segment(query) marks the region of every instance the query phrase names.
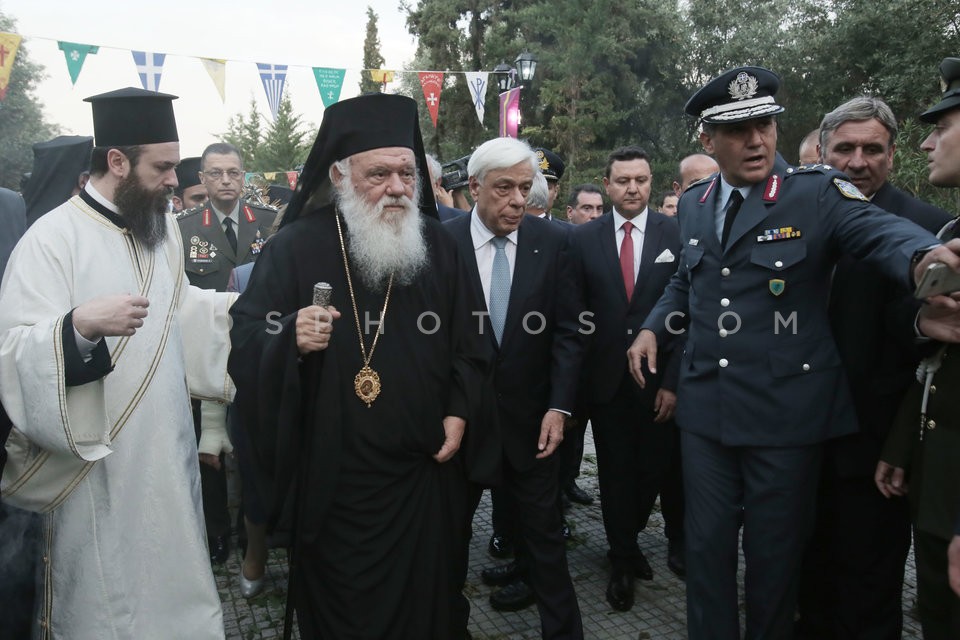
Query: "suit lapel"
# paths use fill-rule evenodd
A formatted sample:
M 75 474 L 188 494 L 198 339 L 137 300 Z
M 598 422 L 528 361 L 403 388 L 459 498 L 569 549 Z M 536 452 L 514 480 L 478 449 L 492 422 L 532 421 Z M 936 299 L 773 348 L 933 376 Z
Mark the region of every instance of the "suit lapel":
M 522 221 L 518 230 L 516 260 L 512 279 L 506 319 L 504 325 L 504 331 L 501 344 L 505 344 L 508 339 L 517 329 L 521 324 L 525 310 L 521 308 L 521 304 L 528 296 L 535 283 L 539 281 L 538 271 L 541 265 L 540 256 L 539 237 L 531 225 L 525 225 Z
M 663 219 L 654 217 L 649 211 L 642 247 L 641 258 L 633 295 L 631 299 L 631 304 L 635 303 L 640 297 L 640 294 L 647 281 L 645 275 L 653 265 L 660 252 L 660 244 L 663 232 L 662 225 Z
M 240 220 L 238 226 L 238 243 L 236 264 L 240 264 L 246 260 L 250 252 L 251 246 L 260 227 L 260 223 L 254 218 L 254 222 L 249 222 L 246 213 L 247 207 L 241 203 L 239 214 Z M 253 215 L 251 210 L 251 217 Z
M 457 241 L 459 250 L 464 258 L 474 294 L 476 311 L 487 311 L 483 293 L 483 289 L 476 260 L 476 253 L 471 232 L 471 215 L 461 216 L 447 224 L 450 228 Z M 488 313 L 483 319 L 484 327 L 483 332 L 495 349 L 497 347 Z
M 206 231 L 219 252 L 231 260 L 236 264 L 236 255 L 226 237 L 223 225 L 213 208 L 208 203 L 207 210 L 209 212 L 210 226 L 206 228 Z M 238 236 L 238 251 L 240 248 L 240 241 Z
M 597 226 L 597 238 L 602 259 L 609 269 L 611 280 L 615 285 L 624 304 L 627 303 L 626 295 L 620 266 L 614 219 L 612 211 L 601 217 L 602 223 Z

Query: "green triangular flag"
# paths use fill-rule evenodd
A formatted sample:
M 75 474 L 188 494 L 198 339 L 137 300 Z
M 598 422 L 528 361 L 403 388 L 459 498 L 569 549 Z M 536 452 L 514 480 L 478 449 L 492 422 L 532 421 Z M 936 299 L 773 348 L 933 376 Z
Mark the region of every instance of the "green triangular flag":
M 338 102 L 344 79 L 345 73 L 345 69 L 314 67 L 313 70 L 320 94 L 325 108 L 329 107 Z
M 98 46 L 74 43 L 62 41 L 58 41 L 59 49 L 64 52 L 68 70 L 74 86 L 84 63 L 85 59 L 88 54 L 96 54 L 98 51 Z

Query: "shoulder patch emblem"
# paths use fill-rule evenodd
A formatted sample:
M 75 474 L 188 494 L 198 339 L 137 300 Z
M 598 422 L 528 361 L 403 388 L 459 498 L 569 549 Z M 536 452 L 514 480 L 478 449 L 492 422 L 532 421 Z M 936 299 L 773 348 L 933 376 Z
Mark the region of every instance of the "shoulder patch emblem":
M 852 199 L 864 201 L 869 201 L 867 197 L 863 195 L 855 185 L 848 181 L 838 178 L 834 178 L 833 183 L 844 197 L 848 199 Z

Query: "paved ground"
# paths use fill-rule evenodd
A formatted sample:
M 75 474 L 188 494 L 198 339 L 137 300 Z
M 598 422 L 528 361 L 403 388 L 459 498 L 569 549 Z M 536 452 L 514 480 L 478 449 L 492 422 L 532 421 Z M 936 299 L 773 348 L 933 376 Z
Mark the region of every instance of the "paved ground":
M 658 511 L 654 514 L 648 527 L 641 535 L 640 543 L 654 571 L 654 581 L 637 581 L 636 604 L 632 610 L 624 613 L 613 611 L 605 600 L 607 573 L 605 554 L 606 548 L 598 500 L 590 508 L 574 505 L 568 516 L 574 535 L 568 546 L 569 565 L 578 596 L 587 639 L 680 640 L 686 637 L 684 584 L 666 568 L 666 540 L 662 533 L 663 522 Z M 284 553 L 273 551 L 267 570 L 268 587 L 262 594 L 248 601 L 240 595 L 237 577 L 240 563 L 239 553 L 235 548 L 227 563 L 215 571 L 223 606 L 227 639 L 255 640 L 281 637 L 287 574 Z M 476 515 L 474 526 L 475 534 L 471 550 L 471 564 L 466 592 L 472 603 L 470 630 L 476 640 L 522 640 L 539 638 L 539 621 L 535 607 L 522 612 L 501 614 L 489 608 L 488 599 L 491 589 L 480 581 L 480 570 L 499 562 L 487 555 L 486 548 L 491 529 L 489 500 L 486 494 Z M 912 555 L 908 561 L 904 601 L 906 611 L 904 639 L 921 639 L 919 624 L 910 611 L 915 598 L 915 580 Z M 595 460 L 591 435 L 588 429 L 585 457 L 579 485 L 598 498 Z

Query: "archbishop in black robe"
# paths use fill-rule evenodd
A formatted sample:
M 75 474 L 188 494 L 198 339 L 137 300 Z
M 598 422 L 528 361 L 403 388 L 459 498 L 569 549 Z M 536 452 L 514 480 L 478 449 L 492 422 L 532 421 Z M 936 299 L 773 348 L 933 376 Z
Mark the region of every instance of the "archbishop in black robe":
M 264 495 L 273 495 L 274 523 L 283 504 L 293 505 L 295 527 L 291 590 L 303 638 L 447 639 L 464 635 L 450 614 L 460 594 L 451 567 L 462 533 L 456 524 L 462 515 L 465 486 L 460 454 L 442 465 L 432 458 L 444 442 L 443 417 L 450 415 L 466 418 L 477 409 L 470 404 L 482 382 L 477 332 L 464 299 L 455 243 L 434 219 L 422 219 L 429 260 L 411 285 L 393 285 L 383 329 L 370 365 L 379 375 L 383 390 L 369 408 L 354 393 L 354 377 L 363 365 L 333 206 L 329 206 L 285 225 L 264 248 L 246 290 L 232 309 L 230 372 L 237 386 L 237 403 L 249 430 Z M 332 305 L 340 311 L 327 349 L 299 357 L 295 333 L 297 310 L 311 305 L 313 285 L 321 280 L 333 286 Z M 351 273 L 365 346 L 369 350 L 377 325 L 364 326 L 379 319 L 386 292 L 367 289 L 351 261 Z

